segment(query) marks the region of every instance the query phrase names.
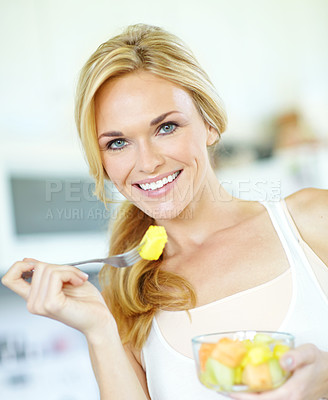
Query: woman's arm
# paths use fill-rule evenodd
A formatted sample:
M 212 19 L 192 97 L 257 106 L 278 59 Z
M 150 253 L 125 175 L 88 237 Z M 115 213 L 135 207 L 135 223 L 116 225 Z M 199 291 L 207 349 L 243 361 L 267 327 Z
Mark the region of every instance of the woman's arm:
M 321 398 L 328 397 L 328 353 L 320 350 L 315 346 L 311 344 L 307 344 L 298 347 L 285 354 L 281 361 L 283 367 L 293 373 L 292 377 L 283 385 L 278 389 L 260 394 L 233 394 L 232 398 L 240 400 L 318 400 Z M 324 262 L 328 266 L 328 249 L 326 244 L 326 240 L 328 232 L 328 192 L 324 190 L 314 189 L 304 189 L 288 197 L 286 201 L 288 208 L 301 235 L 304 240 Z
M 128 348 L 124 348 L 121 343 L 118 333 L 113 335 L 113 330 L 110 326 L 106 329 L 102 330 L 101 334 L 96 337 L 87 337 L 90 356 L 93 368 L 99 388 L 102 400 L 129 400 L 134 399 L 139 400 L 150 400 L 148 393 L 145 374 L 141 366 L 134 357 L 132 352 Z
M 149 400 L 145 375 L 140 365 L 135 361 L 131 363 L 132 357 L 124 349 L 117 331 L 116 323 L 100 293 L 87 279 L 87 275 L 75 267 L 51 265 L 30 259 L 25 259 L 24 261 L 15 263 L 1 280 L 3 284 L 17 293 L 26 300 L 28 309 L 31 313 L 48 317 L 57 320 L 82 332 L 87 340 L 92 364 L 99 388 L 102 400 Z M 28 283 L 21 277 L 23 272 L 34 270 L 32 282 Z

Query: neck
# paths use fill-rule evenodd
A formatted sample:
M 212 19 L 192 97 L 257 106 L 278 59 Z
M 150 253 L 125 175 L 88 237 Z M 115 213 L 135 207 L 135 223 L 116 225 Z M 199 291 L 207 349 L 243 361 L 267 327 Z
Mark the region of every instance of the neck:
M 239 200 L 234 198 L 223 188 L 212 170 L 211 170 L 203 185 L 195 195 L 193 200 L 183 212 L 178 217 L 167 220 L 157 220 L 156 223 L 165 227 L 169 238 L 166 250 L 167 256 L 172 256 L 177 253 L 200 245 L 205 242 L 207 238 L 215 232 L 228 227 L 234 224 L 238 215 L 236 212 Z

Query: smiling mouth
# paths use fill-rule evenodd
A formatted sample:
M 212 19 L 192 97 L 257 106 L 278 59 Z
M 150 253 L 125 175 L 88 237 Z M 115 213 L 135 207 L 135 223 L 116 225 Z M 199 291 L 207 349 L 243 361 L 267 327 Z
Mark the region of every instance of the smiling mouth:
M 161 188 L 172 182 L 178 177 L 181 172 L 181 170 L 165 177 L 155 182 L 148 183 L 142 184 L 137 184 L 138 187 L 145 191 L 153 191 Z

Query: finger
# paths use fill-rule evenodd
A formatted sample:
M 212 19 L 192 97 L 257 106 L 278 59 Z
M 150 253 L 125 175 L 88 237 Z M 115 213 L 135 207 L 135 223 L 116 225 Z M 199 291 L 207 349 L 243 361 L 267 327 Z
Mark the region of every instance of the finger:
M 88 275 L 75 267 L 69 266 L 62 266 L 58 269 L 56 268 L 55 270 L 49 271 L 47 276 L 45 272 L 45 279 L 47 279 L 47 285 L 45 285 L 42 293 L 44 300 L 49 297 L 49 293 L 50 294 L 56 295 L 56 293 L 52 291 L 52 283 L 56 276 L 60 280 L 62 286 L 58 285 L 58 290 L 62 291 L 65 287 L 80 286 L 88 279 Z M 57 295 L 61 294 L 58 291 Z
M 291 384 L 291 382 L 287 380 L 284 384 L 279 387 L 278 388 L 262 392 L 256 393 L 229 393 L 229 394 L 232 399 L 239 400 L 277 400 L 286 399 L 290 398 L 290 393 L 294 393 L 292 392 L 296 390 L 295 389 Z
M 46 263 L 38 262 L 35 263 L 33 275 L 31 281 L 31 285 L 29 295 L 27 299 L 27 307 L 30 312 L 33 313 L 39 314 L 40 307 L 42 303 L 42 293 L 44 289 L 47 285 L 47 281 L 44 277 L 45 270 L 46 270 L 48 265 Z
M 41 262 L 41 261 L 38 260 L 33 258 L 24 258 L 23 261 L 33 265 L 35 265 Z M 26 280 L 29 279 L 29 283 L 30 282 L 33 275 L 34 269 L 30 275 L 28 274 L 23 274 L 23 278 Z
M 282 386 L 277 389 L 267 391 L 260 393 L 230 393 L 230 397 L 233 399 L 238 400 L 271 400 L 286 399 L 286 391 L 284 386 Z
M 240 400 L 262 400 L 262 397 L 259 397 L 259 394 L 245 393 L 231 394 L 230 392 L 229 396 L 231 399 Z
M 63 291 L 63 287 L 68 284 L 75 287 L 83 285 L 86 279 L 85 274 L 80 271 L 73 270 L 58 270 L 54 271 L 49 277 L 49 281 L 46 295 L 44 301 L 44 307 L 47 313 L 54 315 L 64 307 L 67 297 Z M 84 274 L 84 276 L 80 274 Z
M 52 265 L 53 264 L 38 263 L 35 267 L 33 278 L 32 278 L 30 294 L 28 300 L 28 308 L 31 313 L 44 314 L 44 304 L 49 296 L 49 285 L 54 276 L 58 282 L 58 290 L 62 289 L 63 284 L 68 282 L 72 285 L 80 285 L 86 280 L 88 276 L 77 268 L 75 267 Z M 70 278 L 64 273 L 71 272 Z M 57 294 L 59 296 L 59 290 Z
M 27 299 L 30 291 L 30 284 L 23 279 L 22 276 L 23 273 L 32 271 L 34 269 L 34 265 L 32 263 L 28 263 L 23 261 L 18 262 L 14 263 L 1 280 L 2 284 L 12 290 L 25 299 Z
M 288 371 L 293 371 L 298 368 L 305 365 L 310 364 L 314 362 L 317 354 L 317 349 L 314 345 L 306 344 L 289 351 L 282 356 L 280 360 L 280 363 L 283 368 Z
M 29 262 L 27 263 L 31 262 L 34 263 L 32 262 L 38 263 L 41 261 L 33 258 L 24 258 L 23 261 L 25 262 Z
M 229 392 L 229 396 L 231 399 L 240 400 L 258 400 L 256 399 L 258 398 L 253 395 L 245 393 L 231 394 Z

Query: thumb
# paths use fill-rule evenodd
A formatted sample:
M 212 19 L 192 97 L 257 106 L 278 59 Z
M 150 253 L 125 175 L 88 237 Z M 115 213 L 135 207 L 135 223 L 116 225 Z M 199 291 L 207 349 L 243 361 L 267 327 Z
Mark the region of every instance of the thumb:
M 36 262 L 40 262 L 39 260 L 32 258 L 26 257 L 28 258 L 24 258 L 23 261 L 24 262 L 31 263 Z
M 280 363 L 283 369 L 287 371 L 293 371 L 297 369 L 302 366 L 313 363 L 315 361 L 316 353 L 317 348 L 313 345 L 309 344 L 306 344 L 289 351 L 282 356 L 280 360 Z

